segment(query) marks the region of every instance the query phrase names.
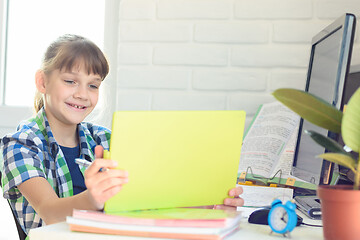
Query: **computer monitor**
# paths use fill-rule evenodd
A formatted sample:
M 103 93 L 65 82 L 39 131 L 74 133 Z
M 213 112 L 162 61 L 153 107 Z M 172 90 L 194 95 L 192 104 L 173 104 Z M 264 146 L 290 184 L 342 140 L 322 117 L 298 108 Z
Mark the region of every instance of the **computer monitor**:
M 325 100 L 342 110 L 345 103 L 344 94 L 348 72 L 349 71 L 356 20 L 355 16 L 351 14 L 346 14 L 336 20 L 313 37 L 306 86 L 305 90 Z M 328 161 L 316 158 L 316 156 L 325 152 L 324 148 L 314 142 L 308 135 L 304 133 L 304 130 L 313 130 L 328 136 L 339 142 L 339 135 L 328 131 L 316 126 L 305 120 L 301 119 L 299 129 L 292 171 L 292 175 L 303 180 L 316 184 L 330 184 L 332 179 L 332 175 L 334 164 Z

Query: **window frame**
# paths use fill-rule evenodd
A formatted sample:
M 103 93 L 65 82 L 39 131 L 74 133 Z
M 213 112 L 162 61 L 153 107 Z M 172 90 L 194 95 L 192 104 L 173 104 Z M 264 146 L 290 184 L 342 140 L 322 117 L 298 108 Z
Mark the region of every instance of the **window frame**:
M 5 96 L 4 92 L 5 90 L 5 82 L 4 78 L 5 74 L 5 68 L 6 48 L 6 40 L 7 30 L 8 6 L 8 1 L 10 0 L 0 0 L 0 12 L 2 17 L 0 20 L 0 105 L 3 106 L 5 101 L 4 102 Z

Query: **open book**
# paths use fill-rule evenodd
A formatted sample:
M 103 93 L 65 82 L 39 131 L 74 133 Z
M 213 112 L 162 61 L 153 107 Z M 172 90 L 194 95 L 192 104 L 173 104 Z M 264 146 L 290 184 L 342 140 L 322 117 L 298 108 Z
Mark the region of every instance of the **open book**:
M 192 208 L 172 208 L 170 209 L 159 209 L 139 211 L 133 211 L 110 214 L 100 212 L 79 210 L 73 210 L 73 217 L 67 217 L 67 222 L 71 231 L 89 232 L 94 233 L 149 237 L 169 238 L 190 239 L 211 239 L 216 240 L 221 239 L 238 229 L 241 218 L 241 212 L 236 211 Z
M 309 189 L 316 189 L 316 185 L 308 183 L 296 178 L 290 174 L 293 162 L 295 148 L 296 144 L 300 117 L 295 113 L 279 102 L 274 102 L 261 105 L 258 110 L 249 127 L 245 133 L 238 172 L 238 176 L 240 180 L 248 180 L 267 185 L 271 183 Z

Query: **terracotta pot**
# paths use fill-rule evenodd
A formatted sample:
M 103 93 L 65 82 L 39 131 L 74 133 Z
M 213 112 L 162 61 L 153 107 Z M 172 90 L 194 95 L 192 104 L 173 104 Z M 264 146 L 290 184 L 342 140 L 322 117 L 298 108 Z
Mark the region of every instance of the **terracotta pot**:
M 360 239 L 360 190 L 353 190 L 353 186 L 349 185 L 336 185 L 334 186 L 319 186 L 317 190 L 317 194 L 320 199 L 321 203 L 322 217 L 324 238 L 327 240 L 345 240 Z

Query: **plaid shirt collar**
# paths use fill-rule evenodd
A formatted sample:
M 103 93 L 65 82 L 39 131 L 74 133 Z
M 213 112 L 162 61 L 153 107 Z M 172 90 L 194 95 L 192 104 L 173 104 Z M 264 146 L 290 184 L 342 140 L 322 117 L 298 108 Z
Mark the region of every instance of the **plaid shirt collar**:
M 35 119 L 34 119 L 36 122 L 39 129 L 44 137 L 48 143 L 49 148 L 51 157 L 56 160 L 58 160 L 58 155 L 60 147 L 56 141 L 51 130 L 49 123 L 47 119 L 46 114 L 44 108 L 42 108 L 38 113 Z M 81 124 L 78 124 L 78 128 L 77 126 L 78 131 L 79 141 L 81 148 L 81 150 L 80 157 L 85 159 L 89 161 L 93 161 L 94 157 L 93 151 L 92 151 L 94 147 L 89 144 L 93 142 L 93 141 L 89 143 L 87 140 L 92 140 L 86 138 L 86 133 L 90 132 Z

